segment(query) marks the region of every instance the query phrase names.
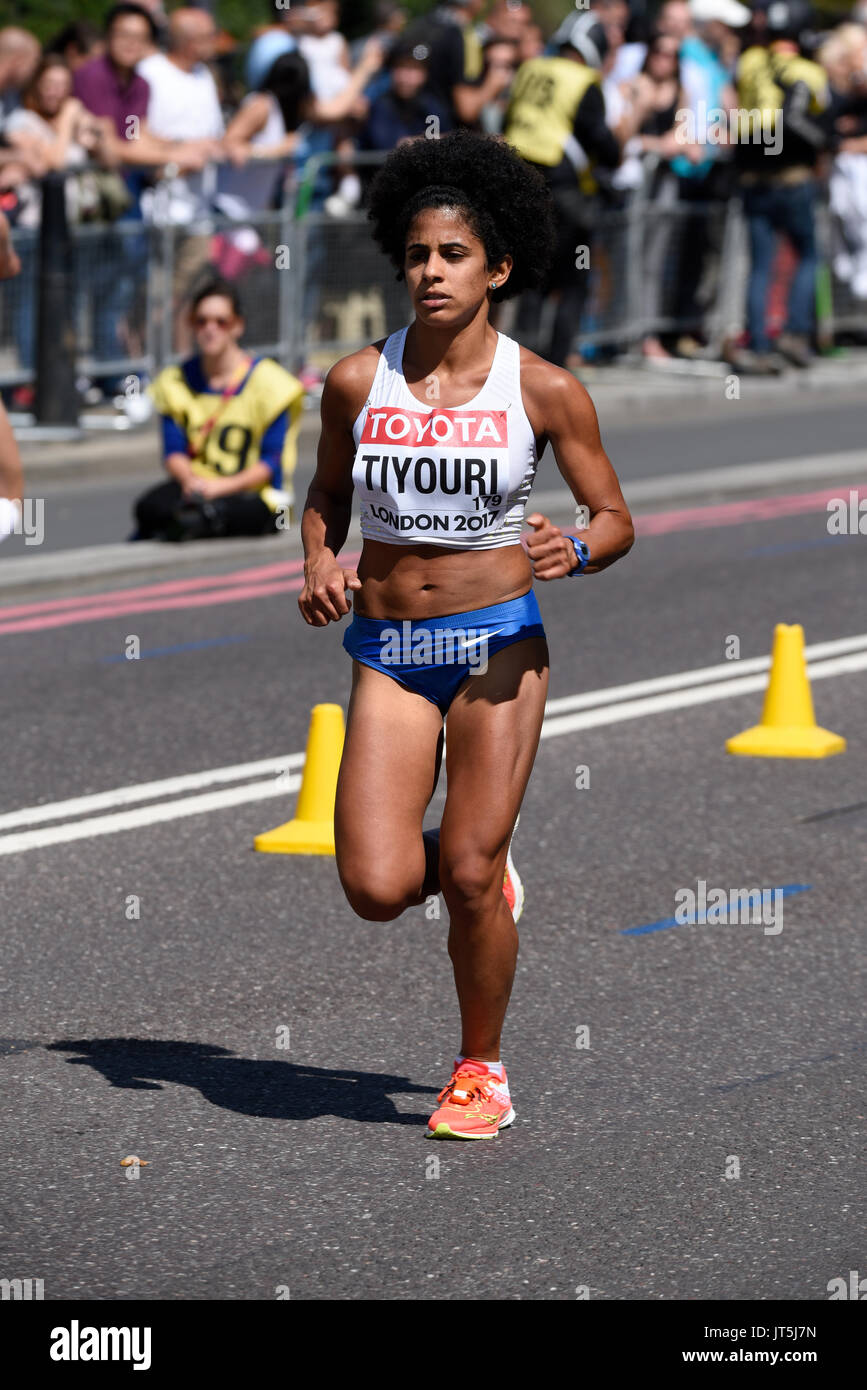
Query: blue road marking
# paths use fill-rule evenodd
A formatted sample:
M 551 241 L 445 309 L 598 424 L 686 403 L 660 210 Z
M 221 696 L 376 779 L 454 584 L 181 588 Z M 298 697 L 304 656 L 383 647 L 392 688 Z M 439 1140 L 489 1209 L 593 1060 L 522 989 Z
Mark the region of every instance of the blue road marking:
M 855 538 L 848 535 L 828 535 L 799 541 L 790 541 L 757 548 L 745 552 L 744 558 L 782 554 L 829 544 Z
M 619 934 L 634 936 L 648 934 L 678 926 L 694 924 L 698 922 L 706 925 L 706 915 L 701 916 L 692 916 L 683 921 L 679 920 L 674 916 L 658 920 L 646 925 L 625 929 L 621 929 Z M 775 889 L 764 889 L 765 892 L 774 893 L 778 891 L 785 897 L 797 893 L 810 890 L 813 885 L 797 884 L 788 884 Z M 709 923 L 711 925 L 724 925 L 728 919 L 722 921 Z
M 230 636 L 185 643 L 167 647 L 142 650 L 137 658 L 128 658 L 124 653 L 101 658 L 101 663 L 113 663 L 144 659 L 150 657 L 160 656 L 243 642 L 251 639 L 249 633 L 244 635 Z

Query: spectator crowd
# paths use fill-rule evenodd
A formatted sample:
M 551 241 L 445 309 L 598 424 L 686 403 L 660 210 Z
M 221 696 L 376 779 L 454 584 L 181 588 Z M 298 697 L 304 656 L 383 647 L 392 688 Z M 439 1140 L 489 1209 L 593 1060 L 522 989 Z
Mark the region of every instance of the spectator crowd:
M 79 386 L 89 402 L 120 391 L 124 359 L 134 356 L 131 325 L 146 266 L 144 234 L 150 225 L 182 228 L 171 283 L 179 353 L 192 347 L 189 302 L 216 270 L 228 280 L 263 254 L 261 242 L 245 221 L 305 192 L 304 208 L 337 221 L 363 209 L 370 164 L 356 159 L 463 126 L 502 136 L 544 173 L 555 204 L 559 243 L 545 294 L 522 297 L 511 332 L 555 362 L 578 370 L 587 356 L 580 332 L 588 311 L 589 271 L 602 274 L 609 256 L 608 303 L 615 309 L 623 287 L 611 269 L 604 214 L 640 208 L 641 350 L 648 362 L 706 353 L 705 314 L 718 289 L 724 220 L 717 211 L 736 195 L 742 203 L 749 255 L 741 331 L 723 349 L 739 370 L 765 375 L 808 364 L 816 346 L 819 198 L 830 204 L 835 240 L 825 259 L 855 304 L 867 305 L 867 0 L 820 21 L 803 0 L 647 0 L 594 0 L 572 8 L 555 32 L 545 30 L 530 0 L 446 0 L 413 17 L 395 0 L 375 0 L 371 34 L 349 41 L 342 32 L 338 0 L 305 0 L 277 10 L 275 20 L 243 45 L 218 28 L 210 12 L 188 6 L 165 13 L 161 0 L 114 4 L 100 28 L 81 20 L 42 45 L 22 27 L 0 28 L 0 208 L 11 226 L 25 277 L 35 267 L 43 175 L 63 169 L 68 220 L 97 227 L 85 277 L 95 358 L 109 368 Z M 32 369 L 35 351 L 32 296 L 15 299 L 15 340 L 21 366 Z M 219 239 L 198 230 L 215 211 L 230 221 Z M 303 386 L 315 387 L 316 371 L 295 362 Z M 26 407 L 33 387 L 19 384 L 13 403 Z M 330 156 L 304 181 L 313 155 Z

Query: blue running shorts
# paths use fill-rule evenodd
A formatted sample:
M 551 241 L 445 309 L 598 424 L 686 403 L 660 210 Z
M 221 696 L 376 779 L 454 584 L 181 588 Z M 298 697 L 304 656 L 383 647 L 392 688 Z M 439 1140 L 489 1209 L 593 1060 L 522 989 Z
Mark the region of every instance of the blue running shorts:
M 461 685 L 470 675 L 483 673 L 491 656 L 512 643 L 531 637 L 546 637 L 535 593 L 532 589 L 507 603 L 464 612 L 419 620 L 373 619 L 356 614 L 344 632 L 343 647 L 356 660 L 390 676 L 403 686 L 436 704 L 444 716 Z

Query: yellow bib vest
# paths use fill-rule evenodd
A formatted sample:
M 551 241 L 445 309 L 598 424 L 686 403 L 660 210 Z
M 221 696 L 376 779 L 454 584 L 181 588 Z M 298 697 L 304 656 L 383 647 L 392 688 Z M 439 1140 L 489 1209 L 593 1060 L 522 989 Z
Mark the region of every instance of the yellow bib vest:
M 795 54 L 786 53 L 775 55 L 773 48 L 769 51 L 761 47 L 752 47 L 743 51 L 737 67 L 736 84 L 739 107 L 739 140 L 747 142 L 754 137 L 754 127 L 759 124 L 769 136 L 777 134 L 777 123 L 781 120 L 785 91 L 778 78 L 788 85 L 803 81 L 811 92 L 810 113 L 817 114 L 825 108 L 828 82 L 827 74 L 819 64 Z
M 273 359 L 262 357 L 250 372 L 241 391 L 222 402 L 218 393 L 192 390 L 181 363 L 163 369 L 147 389 L 158 411 L 172 418 L 182 429 L 188 440 L 196 440 L 211 417 L 218 411 L 218 421 L 208 433 L 202 449 L 191 462 L 191 471 L 198 476 L 215 478 L 230 476 L 257 461 L 263 437 L 277 416 L 288 410 L 289 418 L 280 459 L 280 478 L 258 486 L 258 492 L 271 512 L 277 512 L 282 504 L 284 492 L 290 490 L 297 459 L 297 444 L 305 391 L 302 383 Z
M 573 128 L 577 110 L 589 87 L 601 81 L 597 70 L 566 58 L 554 57 L 538 57 L 523 63 L 519 69 L 513 86 L 504 137 L 523 158 L 536 164 L 552 168 L 559 166 L 568 154 L 568 146 L 574 142 Z M 578 177 L 584 191 L 592 191 L 596 186 L 588 169 Z
M 474 28 L 471 24 L 463 30 L 464 54 L 464 80 L 470 82 L 475 81 L 482 76 L 484 65 L 483 47 Z

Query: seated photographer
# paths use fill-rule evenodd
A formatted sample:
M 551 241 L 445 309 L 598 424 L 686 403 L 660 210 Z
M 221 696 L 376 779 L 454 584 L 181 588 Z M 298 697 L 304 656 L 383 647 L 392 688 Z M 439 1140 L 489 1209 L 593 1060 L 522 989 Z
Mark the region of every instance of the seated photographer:
M 159 373 L 147 390 L 162 417 L 164 462 L 171 479 L 146 492 L 135 504 L 136 531 L 131 540 L 156 539 L 179 541 L 211 537 L 258 535 L 284 529 L 294 518 L 292 480 L 297 458 L 297 438 L 305 389 L 297 379 L 271 358 L 251 356 L 238 344 L 245 328 L 241 305 L 233 286 L 215 278 L 196 293 L 189 314 L 198 350 L 196 355 Z

